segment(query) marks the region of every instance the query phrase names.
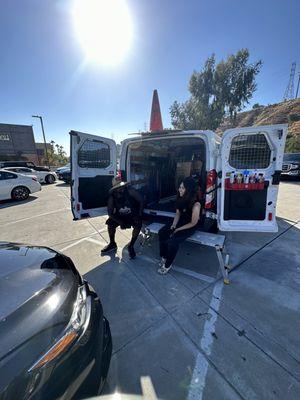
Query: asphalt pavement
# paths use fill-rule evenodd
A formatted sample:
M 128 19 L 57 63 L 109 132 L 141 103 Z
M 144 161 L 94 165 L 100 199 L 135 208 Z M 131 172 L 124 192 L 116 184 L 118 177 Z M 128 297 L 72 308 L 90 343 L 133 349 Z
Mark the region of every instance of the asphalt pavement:
M 70 256 L 78 269 L 97 291 L 102 301 L 105 313 L 110 322 L 114 347 L 110 370 L 104 393 L 122 393 L 141 394 L 141 379 L 149 376 L 158 397 L 165 400 L 188 399 L 271 399 L 300 400 L 300 182 L 281 182 L 277 209 L 278 233 L 226 233 L 226 245 L 231 261 L 230 285 L 224 285 L 219 273 L 217 257 L 213 249 L 190 243 L 183 244 L 175 261 L 176 268 L 164 277 L 157 274 L 158 243 L 156 239 L 143 248 L 137 245 L 138 257 L 134 260 L 129 260 L 126 248 L 130 238 L 130 231 L 117 230 L 118 251 L 115 255 L 100 257 L 100 250 L 108 241 L 104 216 L 75 222 L 70 211 L 69 187 L 62 183 L 44 186 L 41 192 L 22 203 L 0 202 L 0 240 L 52 247 Z

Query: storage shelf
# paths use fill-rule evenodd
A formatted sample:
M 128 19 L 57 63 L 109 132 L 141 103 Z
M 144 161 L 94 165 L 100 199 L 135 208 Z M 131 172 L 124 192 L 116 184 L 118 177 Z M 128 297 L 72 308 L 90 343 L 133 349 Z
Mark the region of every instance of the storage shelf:
M 266 181 L 262 183 L 251 183 L 245 184 L 247 183 L 230 183 L 230 179 L 228 178 L 226 179 L 225 180 L 225 190 L 231 190 L 235 191 L 240 190 L 263 190 L 268 186 L 268 182 Z

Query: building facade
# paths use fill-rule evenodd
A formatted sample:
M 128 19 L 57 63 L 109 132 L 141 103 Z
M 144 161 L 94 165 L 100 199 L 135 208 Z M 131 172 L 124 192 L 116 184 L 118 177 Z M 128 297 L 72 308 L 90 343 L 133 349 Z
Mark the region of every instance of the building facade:
M 31 125 L 24 125 L 4 124 L 0 123 L 0 161 L 31 161 L 35 163 L 35 164 L 39 164 L 39 160 L 37 152 L 34 138 L 33 129 Z
M 37 154 L 41 164 L 42 160 L 44 160 L 46 159 L 45 148 L 45 144 L 43 143 L 35 143 L 36 147 Z M 48 155 L 53 151 L 53 147 L 51 143 L 46 143 L 47 151 Z

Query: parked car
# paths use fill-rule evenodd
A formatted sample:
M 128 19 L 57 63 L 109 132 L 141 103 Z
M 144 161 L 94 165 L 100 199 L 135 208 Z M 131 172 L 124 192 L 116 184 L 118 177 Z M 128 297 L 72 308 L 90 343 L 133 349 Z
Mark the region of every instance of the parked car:
M 32 175 L 27 176 L 20 174 L 8 171 L 4 169 L 0 169 L 0 200 L 5 200 L 9 199 L 18 200 L 26 200 L 30 194 L 37 192 L 41 190 L 41 186 L 36 176 Z
M 112 349 L 112 342 L 109 324 L 104 316 L 100 299 L 92 287 L 84 280 L 76 269 L 71 259 L 49 248 L 0 242 L 0 399 L 42 400 L 87 398 L 96 395 L 103 386 L 109 367 Z
M 36 171 L 50 171 L 50 169 L 46 167 L 38 166 L 36 166 L 33 162 L 21 161 L 0 161 L 0 168 L 15 167 L 25 167 L 30 168 Z
M 66 170 L 70 169 L 70 163 L 69 163 L 65 165 L 56 169 L 56 173 L 58 174 L 66 169 L 68 169 Z
M 65 168 L 61 171 L 58 174 L 58 178 L 66 183 L 68 183 L 68 185 L 71 181 L 71 173 L 70 166 L 69 168 Z
M 300 153 L 285 153 L 283 159 L 282 172 L 282 176 L 285 177 L 289 177 L 300 178 Z
M 217 229 L 229 231 L 275 232 L 279 229 L 276 220 L 276 207 L 287 127 L 283 125 L 254 126 L 226 130 L 221 137 L 211 131 L 173 131 L 149 132 L 124 140 L 121 145 L 119 173 L 124 181 L 129 181 L 140 193 L 144 200 L 144 216 L 153 220 L 160 218 L 173 218 L 175 214 L 175 207 L 177 188 L 184 177 L 193 176 L 198 186 L 197 196 L 202 206 L 202 213 L 198 228 L 215 233 Z M 71 130 L 71 206 L 74 219 L 96 216 L 106 212 L 107 197 L 111 186 L 112 177 L 117 173 L 117 147 L 115 142 L 110 139 Z
M 36 171 L 32 169 L 25 167 L 6 167 L 5 170 L 22 174 L 23 175 L 33 175 L 37 176 L 39 182 L 42 183 L 52 184 L 56 181 L 57 177 L 56 173 L 51 171 Z

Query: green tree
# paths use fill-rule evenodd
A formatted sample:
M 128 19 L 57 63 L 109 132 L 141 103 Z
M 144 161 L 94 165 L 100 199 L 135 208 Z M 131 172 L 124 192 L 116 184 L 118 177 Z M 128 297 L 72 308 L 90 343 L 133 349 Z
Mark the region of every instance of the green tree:
M 64 149 L 62 145 L 56 144 L 53 140 L 49 143 L 51 144 L 51 149 L 47 149 L 48 156 L 50 165 L 56 166 L 65 165 L 69 160 Z M 44 159 L 43 162 L 46 163 L 46 159 Z
M 257 109 L 265 106 L 258 104 L 260 103 L 255 103 L 254 105 L 253 103 L 252 109 Z
M 258 61 L 253 64 L 249 64 L 249 52 L 246 48 L 238 51 L 235 55 L 230 55 L 225 62 L 224 60 L 216 64 L 215 55 L 213 55 L 206 60 L 204 67 L 200 72 L 194 71 L 189 82 L 189 90 L 191 94 L 190 99 L 183 103 L 174 102 L 170 109 L 171 118 L 172 124 L 175 129 L 216 129 L 220 124 L 225 115 L 228 115 L 231 119 L 235 119 L 237 112 L 241 111 L 251 98 L 256 88 L 255 78 L 262 66 L 262 62 Z
M 300 152 L 300 135 L 295 136 L 289 135 L 288 135 L 285 146 L 285 152 L 289 152 L 292 153 L 296 152 Z

